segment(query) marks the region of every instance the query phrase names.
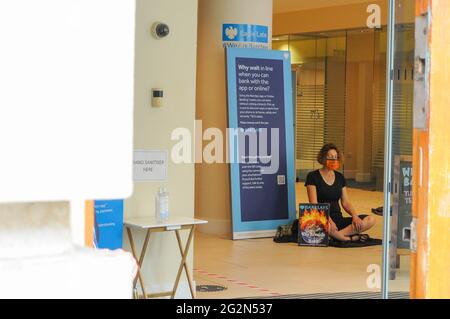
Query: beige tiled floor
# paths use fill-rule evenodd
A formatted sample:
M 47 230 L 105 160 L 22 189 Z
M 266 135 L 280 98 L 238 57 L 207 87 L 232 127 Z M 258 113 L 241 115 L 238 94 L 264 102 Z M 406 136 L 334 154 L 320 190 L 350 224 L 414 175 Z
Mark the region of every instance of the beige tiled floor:
M 300 294 L 334 292 L 369 291 L 380 291 L 368 287 L 367 280 L 370 274 L 367 270 L 370 265 L 381 265 L 382 246 L 351 249 L 298 247 L 295 243 L 283 244 L 276 244 L 270 238 L 235 241 L 225 238 L 197 233 L 195 239 L 194 270 L 194 277 L 197 285 L 222 285 L 228 288 L 224 291 L 218 292 L 198 293 L 197 298 L 234 298 L 255 296 L 266 296 L 277 294 Z M 381 206 L 383 201 L 383 194 L 379 192 L 373 192 L 354 189 L 349 189 L 349 195 L 356 209 L 364 213 L 370 213 L 370 208 Z M 397 279 L 390 282 L 391 291 L 409 291 L 409 256 L 401 256 L 401 269 L 397 271 Z M 377 226 L 368 233 L 373 237 L 382 238 L 382 217 L 377 217 Z M 302 184 L 297 184 L 297 202 L 307 202 L 306 193 Z

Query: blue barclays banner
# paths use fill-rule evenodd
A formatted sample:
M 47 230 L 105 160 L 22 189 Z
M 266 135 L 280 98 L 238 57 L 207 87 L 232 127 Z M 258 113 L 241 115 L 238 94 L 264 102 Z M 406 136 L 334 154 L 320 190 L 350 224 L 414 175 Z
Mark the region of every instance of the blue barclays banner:
M 279 225 L 290 223 L 296 218 L 295 191 L 294 132 L 294 124 L 292 100 L 291 58 L 289 52 L 266 50 L 235 48 L 226 48 L 227 60 L 229 135 L 229 155 L 230 165 L 233 239 L 264 237 L 273 236 Z
M 94 239 L 94 247 L 101 249 L 109 249 L 113 250 L 122 248 L 123 234 L 123 206 L 124 208 L 123 200 L 103 200 L 101 201 L 94 201 L 95 216 Z
M 268 35 L 269 31 L 268 26 L 247 24 L 223 24 L 222 33 L 222 39 L 225 46 L 254 47 L 268 47 L 269 39 Z

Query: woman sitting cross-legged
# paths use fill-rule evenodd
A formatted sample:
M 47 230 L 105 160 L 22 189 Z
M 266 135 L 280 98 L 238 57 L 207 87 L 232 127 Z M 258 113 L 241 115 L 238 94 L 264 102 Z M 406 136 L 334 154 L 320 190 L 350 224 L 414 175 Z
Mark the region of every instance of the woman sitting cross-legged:
M 329 232 L 330 236 L 339 241 L 364 241 L 368 239 L 367 235 L 361 233 L 368 230 L 374 226 L 376 222 L 374 216 L 358 215 L 349 200 L 344 176 L 338 171 L 342 158 L 341 154 L 338 149 L 334 144 L 325 144 L 319 152 L 317 159 L 319 163 L 323 165 L 321 169 L 310 172 L 307 176 L 305 184 L 309 198 L 309 202 L 313 204 L 322 203 L 330 203 L 330 225 Z M 340 207 L 339 201 L 346 212 L 353 217 L 343 217 Z

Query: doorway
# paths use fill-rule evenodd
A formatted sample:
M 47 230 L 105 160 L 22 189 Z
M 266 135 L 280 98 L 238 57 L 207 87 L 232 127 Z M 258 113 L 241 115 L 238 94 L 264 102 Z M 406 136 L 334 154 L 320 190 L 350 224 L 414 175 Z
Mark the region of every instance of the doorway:
M 388 28 L 376 29 L 365 28 L 278 36 L 273 39 L 273 50 L 291 50 L 292 69 L 295 74 L 296 152 L 297 203 L 307 201 L 303 183 L 307 173 L 320 167 L 316 159 L 317 152 L 324 143 L 333 142 L 344 152 L 345 162 L 342 171 L 350 183 L 350 195 L 358 211 L 371 214 L 371 210 L 384 206 L 385 163 L 386 109 L 386 77 Z M 253 297 L 293 295 L 299 297 L 318 293 L 347 292 L 371 292 L 380 298 L 383 246 L 377 246 L 359 250 L 305 249 L 293 245 L 277 246 L 270 238 L 233 242 L 225 238 L 202 235 L 196 246 L 200 252 L 195 257 L 199 266 L 195 271 L 201 283 L 226 287 L 226 291 L 219 295 L 204 293 L 203 297 Z M 392 145 L 392 164 L 397 155 L 406 158 L 412 151 L 412 121 L 414 41 L 414 27 L 409 18 L 396 21 L 396 35 L 395 48 L 392 115 L 392 134 L 390 138 Z M 389 297 L 401 296 L 407 299 L 409 288 L 409 257 L 406 251 L 388 249 L 398 263 L 394 265 L 396 277 L 389 281 Z M 385 217 L 389 224 L 399 223 L 390 217 L 390 211 L 381 216 L 377 216 L 377 227 L 370 233 L 371 237 L 394 239 L 394 233 L 384 234 Z M 398 226 L 402 233 L 396 237 L 408 238 L 408 227 Z M 400 203 L 393 198 L 393 209 Z M 369 285 L 371 275 L 376 279 Z M 392 177 L 399 171 L 391 170 Z M 405 209 L 403 217 L 409 213 Z

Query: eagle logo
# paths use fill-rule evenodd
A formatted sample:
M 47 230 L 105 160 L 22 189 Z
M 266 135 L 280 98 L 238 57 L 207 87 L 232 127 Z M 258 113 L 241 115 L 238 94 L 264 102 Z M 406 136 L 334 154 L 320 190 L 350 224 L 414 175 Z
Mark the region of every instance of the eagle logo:
M 225 29 L 225 33 L 228 38 L 228 39 L 232 40 L 236 39 L 235 38 L 238 34 L 238 29 L 234 27 L 230 26 L 229 27 Z

